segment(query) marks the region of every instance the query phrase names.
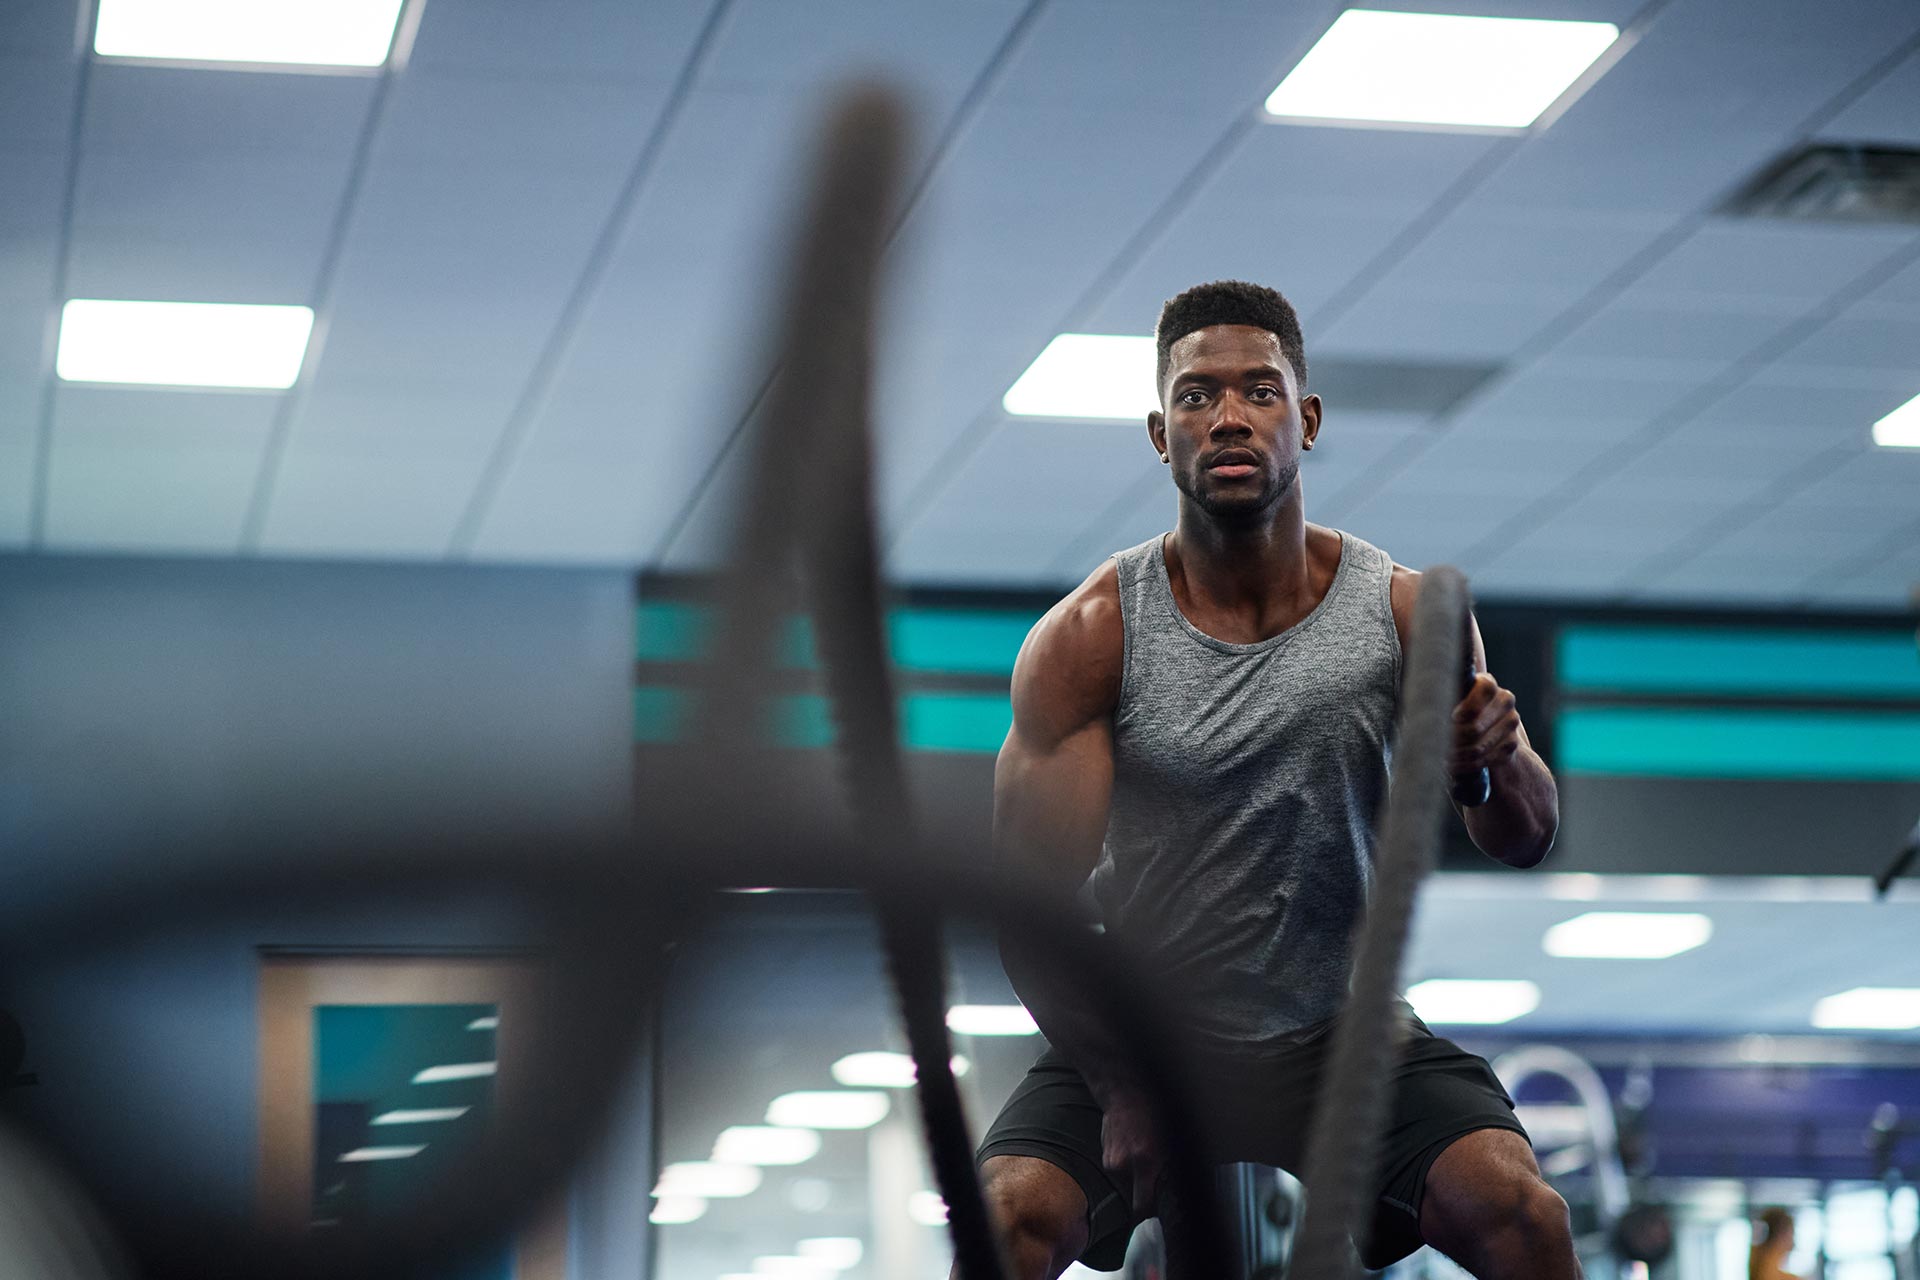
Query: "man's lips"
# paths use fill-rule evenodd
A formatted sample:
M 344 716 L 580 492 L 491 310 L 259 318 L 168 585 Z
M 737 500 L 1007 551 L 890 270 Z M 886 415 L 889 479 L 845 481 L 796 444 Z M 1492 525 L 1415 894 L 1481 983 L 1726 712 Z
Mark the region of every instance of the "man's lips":
M 1257 469 L 1258 457 L 1249 451 L 1241 449 L 1228 449 L 1218 454 L 1205 465 L 1205 469 L 1211 473 L 1226 478 L 1237 478 L 1252 475 Z

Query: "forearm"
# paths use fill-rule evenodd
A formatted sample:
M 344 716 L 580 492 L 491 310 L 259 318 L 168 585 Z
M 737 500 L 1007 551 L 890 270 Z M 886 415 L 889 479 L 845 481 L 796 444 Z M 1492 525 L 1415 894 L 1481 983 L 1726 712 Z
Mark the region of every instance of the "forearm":
M 1487 804 L 1462 810 L 1467 829 L 1476 846 L 1493 858 L 1512 867 L 1531 867 L 1543 860 L 1554 843 L 1559 821 L 1557 786 L 1547 766 L 1530 746 L 1522 746 L 1506 759 L 1489 768 L 1493 791 Z

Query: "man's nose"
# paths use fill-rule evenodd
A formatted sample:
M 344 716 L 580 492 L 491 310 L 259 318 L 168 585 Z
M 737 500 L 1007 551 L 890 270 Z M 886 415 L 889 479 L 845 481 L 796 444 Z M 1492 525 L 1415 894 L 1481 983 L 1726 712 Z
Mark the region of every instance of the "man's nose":
M 1224 400 L 1220 405 L 1209 428 L 1209 436 L 1216 439 L 1234 436 L 1252 436 L 1252 430 L 1249 415 L 1232 400 Z

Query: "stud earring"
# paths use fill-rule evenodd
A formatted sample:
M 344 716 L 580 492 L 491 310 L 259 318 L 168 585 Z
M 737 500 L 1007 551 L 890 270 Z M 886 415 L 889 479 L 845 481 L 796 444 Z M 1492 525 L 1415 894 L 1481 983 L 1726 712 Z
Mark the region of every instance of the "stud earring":
M 1165 452 L 1160 455 L 1160 460 L 1163 464 L 1167 464 L 1169 461 L 1169 457 Z

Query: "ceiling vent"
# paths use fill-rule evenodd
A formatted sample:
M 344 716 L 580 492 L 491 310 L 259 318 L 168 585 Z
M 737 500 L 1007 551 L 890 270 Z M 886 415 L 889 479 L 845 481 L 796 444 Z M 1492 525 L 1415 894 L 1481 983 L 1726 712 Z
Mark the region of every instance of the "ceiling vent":
M 1920 150 L 1885 146 L 1821 143 L 1796 148 L 1767 166 L 1723 206 L 1722 212 L 1735 216 L 1818 221 L 1893 223 L 1920 223 Z

